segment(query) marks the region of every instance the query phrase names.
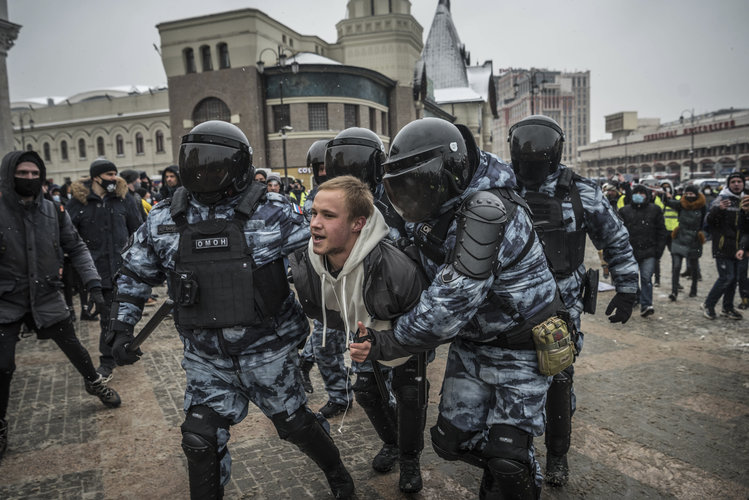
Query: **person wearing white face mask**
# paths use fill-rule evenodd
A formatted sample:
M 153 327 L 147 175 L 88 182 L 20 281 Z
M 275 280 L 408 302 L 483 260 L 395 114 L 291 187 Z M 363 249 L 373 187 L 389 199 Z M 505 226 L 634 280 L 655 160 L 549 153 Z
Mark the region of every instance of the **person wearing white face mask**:
M 128 196 L 128 187 L 124 179 L 117 176 L 117 168 L 111 161 L 104 159 L 96 159 L 90 166 L 90 178 L 74 182 L 71 187 L 73 198 L 65 205 L 75 227 L 89 249 L 102 282 L 102 291 L 107 307 L 98 311 L 101 329 L 100 340 L 100 365 L 97 371 L 103 375 L 106 380 L 110 380 L 115 364 L 110 348 L 103 340 L 109 323 L 109 305 L 112 301 L 114 278 L 121 262 L 120 252 L 127 243 L 129 236 L 137 230 L 141 223 L 139 211 L 134 199 Z

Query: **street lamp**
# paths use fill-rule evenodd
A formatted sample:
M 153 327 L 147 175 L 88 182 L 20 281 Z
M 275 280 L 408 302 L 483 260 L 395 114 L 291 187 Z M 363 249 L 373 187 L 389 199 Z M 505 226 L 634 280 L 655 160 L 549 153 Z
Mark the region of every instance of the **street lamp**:
M 694 163 L 694 123 L 695 117 L 694 112 L 694 108 L 690 109 L 692 110 L 686 109 L 681 112 L 680 119 L 680 124 L 684 124 L 684 114 L 689 112 L 690 118 L 690 149 L 689 153 L 690 157 L 690 172 L 694 173 L 696 171 Z
M 29 113 L 19 113 L 19 120 L 21 136 L 22 144 L 22 150 L 24 151 L 26 150 L 25 137 L 24 133 L 25 131 L 24 122 L 24 118 L 26 118 L 26 123 L 30 129 L 28 130 L 33 130 L 34 123 L 33 119 Z
M 279 131 L 282 138 L 283 153 L 284 173 L 284 191 L 288 192 L 289 182 L 288 184 L 286 150 L 286 133 L 290 132 L 294 129 L 289 125 L 289 117 L 287 116 L 283 101 L 284 93 L 283 85 L 284 81 L 282 77 L 279 81 L 279 96 L 281 117 L 280 122 L 281 128 Z M 289 55 L 293 57 L 294 53 L 286 49 L 279 44 L 276 51 L 272 48 L 265 48 L 260 52 L 259 59 L 256 63 L 258 72 L 262 75 L 265 69 L 265 64 L 261 57 L 266 51 L 270 51 L 276 58 L 276 66 L 282 71 L 286 68 Z M 299 70 L 299 63 L 294 59 L 290 66 L 293 74 L 297 74 Z
M 540 88 L 536 80 L 536 76 L 540 71 L 533 69 L 531 70 L 530 83 L 531 105 L 531 115 L 535 115 L 535 96 Z M 541 85 L 546 84 L 545 76 L 542 78 Z

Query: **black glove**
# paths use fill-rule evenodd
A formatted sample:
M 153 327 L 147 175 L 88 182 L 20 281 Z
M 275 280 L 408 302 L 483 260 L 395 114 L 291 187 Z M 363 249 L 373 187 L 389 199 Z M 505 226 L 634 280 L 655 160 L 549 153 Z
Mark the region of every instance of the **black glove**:
M 124 323 L 118 322 L 112 327 L 117 328 L 113 330 L 114 337 L 112 343 L 112 355 L 116 363 L 120 366 L 129 364 L 133 364 L 138 361 L 143 354 L 139 347 L 134 351 L 130 351 L 126 348 L 134 340 L 133 331 L 133 327 Z
M 88 291 L 89 295 L 89 301 L 87 307 L 88 312 L 90 316 L 94 317 L 100 314 L 105 309 L 106 305 L 105 300 L 102 293 L 102 288 L 98 286 L 90 288 Z
M 608 305 L 605 313 L 607 316 L 611 314 L 616 310 L 616 313 L 609 317 L 609 321 L 613 323 L 621 322 L 623 324 L 627 322 L 631 315 L 634 304 L 637 296 L 633 293 L 625 293 L 617 292 Z

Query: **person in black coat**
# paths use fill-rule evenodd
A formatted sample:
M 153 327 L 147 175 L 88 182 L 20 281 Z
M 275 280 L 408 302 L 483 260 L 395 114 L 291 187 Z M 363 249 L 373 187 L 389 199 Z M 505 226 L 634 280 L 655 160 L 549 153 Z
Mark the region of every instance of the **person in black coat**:
M 630 243 L 639 267 L 640 279 L 640 305 L 642 317 L 648 317 L 654 313 L 652 297 L 652 276 L 654 272 L 656 260 L 661 256 L 666 246 L 667 234 L 662 210 L 653 203 L 648 189 L 641 185 L 635 185 L 632 189 L 631 202 L 620 209 L 620 215 L 630 235 Z
M 117 167 L 110 161 L 103 159 L 97 159 L 90 166 L 90 178 L 73 183 L 71 190 L 73 197 L 68 203 L 66 207 L 73 223 L 89 250 L 101 277 L 102 291 L 107 306 L 112 303 L 115 276 L 121 264 L 120 252 L 124 249 L 131 234 L 135 232 L 141 224 L 140 214 L 134 198 L 128 195 L 128 187 L 124 179 L 117 177 Z M 112 371 L 116 365 L 110 348 L 104 340 L 109 322 L 109 306 L 100 310 L 100 365 L 98 370 L 107 380 L 111 380 Z

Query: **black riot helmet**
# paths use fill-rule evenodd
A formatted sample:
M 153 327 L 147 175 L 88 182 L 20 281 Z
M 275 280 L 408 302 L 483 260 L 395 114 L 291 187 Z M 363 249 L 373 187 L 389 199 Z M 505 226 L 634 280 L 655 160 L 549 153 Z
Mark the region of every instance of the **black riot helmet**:
M 469 130 L 463 126 L 457 126 L 445 120 L 436 118 L 423 118 L 410 123 L 400 130 L 393 140 L 388 161 L 384 164 L 385 173 L 383 182 L 390 201 L 396 210 L 405 221 L 420 222 L 438 214 L 445 202 L 461 194 L 469 185 L 478 165 L 478 148 Z
M 529 189 L 537 189 L 550 174 L 556 171 L 561 160 L 564 138 L 564 133 L 556 121 L 544 115 L 532 115 L 521 120 L 510 128 L 508 139 L 513 169 L 520 184 Z
M 182 185 L 200 202 L 213 205 L 222 199 L 244 190 L 254 176 L 254 168 L 252 164 L 252 149 L 246 136 L 238 127 L 225 121 L 214 120 L 204 122 L 194 127 L 187 135 L 183 136 L 179 152 L 179 166 Z
M 307 168 L 312 170 L 316 185 L 320 185 L 328 179 L 327 171 L 325 168 L 325 157 L 327 145 L 329 141 L 325 139 L 321 139 L 314 142 L 310 147 L 307 153 L 306 164 Z M 326 173 L 320 175 L 320 169 L 321 165 Z
M 352 127 L 342 131 L 332 140 L 328 142 L 325 154 L 325 166 L 328 179 L 346 175 L 351 175 L 358 178 L 367 183 L 373 192 L 378 184 L 382 181 L 382 165 L 386 158 L 385 148 L 378 135 L 370 130 L 357 127 Z

